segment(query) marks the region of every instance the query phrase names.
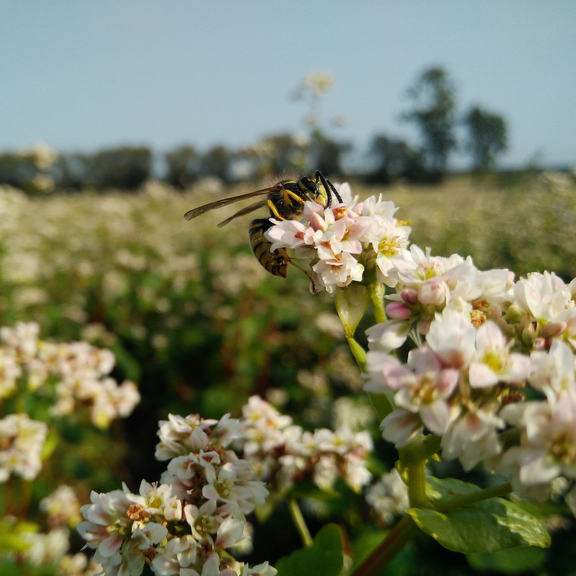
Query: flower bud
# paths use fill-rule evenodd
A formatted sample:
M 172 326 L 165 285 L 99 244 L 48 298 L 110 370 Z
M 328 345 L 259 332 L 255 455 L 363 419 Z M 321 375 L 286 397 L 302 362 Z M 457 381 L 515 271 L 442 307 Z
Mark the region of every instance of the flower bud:
M 409 288 L 405 288 L 400 294 L 401 297 L 407 304 L 412 305 L 418 303 L 418 293 L 415 289 Z
M 388 317 L 393 320 L 405 320 L 409 318 L 411 313 L 410 309 L 403 303 L 399 302 L 392 302 L 386 306 L 386 313 Z
M 432 305 L 438 307 L 443 306 L 446 302 L 449 292 L 448 286 L 446 284 L 443 280 L 433 279 L 421 286 L 418 291 L 418 298 L 419 302 L 425 305 Z
M 540 332 L 540 336 L 544 338 L 550 338 L 562 334 L 566 330 L 567 326 L 566 322 L 551 322 L 542 328 Z
M 359 284 L 353 284 L 342 290 L 338 290 L 335 297 L 335 303 L 337 311 L 346 333 L 347 337 L 353 336 L 354 333 L 368 306 L 369 300 L 369 296 L 367 288 Z

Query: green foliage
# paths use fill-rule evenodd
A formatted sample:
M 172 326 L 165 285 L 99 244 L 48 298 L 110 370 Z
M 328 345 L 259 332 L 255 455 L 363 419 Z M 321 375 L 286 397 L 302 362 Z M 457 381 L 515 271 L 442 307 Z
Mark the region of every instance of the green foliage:
M 39 528 L 37 524 L 30 522 L 17 522 L 15 518 L 8 519 L 4 518 L 0 518 L 0 555 L 13 552 L 21 552 L 28 549 L 31 544 L 27 536 L 34 533 L 38 532 Z
M 369 149 L 369 156 L 375 164 L 374 170 L 367 175 L 367 182 L 374 184 L 392 184 L 401 178 L 405 178 L 412 182 L 426 181 L 429 175 L 425 165 L 425 158 L 424 151 L 416 149 L 403 140 L 390 137 L 384 134 L 374 136 Z
M 316 536 L 311 546 L 303 548 L 294 552 L 289 556 L 281 559 L 275 566 L 278 571 L 278 576 L 338 576 L 341 572 L 344 565 L 344 535 L 340 527 L 334 524 L 328 524 L 322 528 Z
M 479 106 L 474 106 L 466 114 L 463 121 L 468 133 L 468 138 L 464 148 L 472 155 L 474 169 L 478 171 L 486 171 L 494 165 L 496 157 L 507 148 L 507 133 L 506 124 L 504 118 L 500 115 L 491 113 Z
M 165 154 L 165 160 L 167 168 L 165 179 L 168 183 L 176 188 L 182 189 L 188 187 L 198 179 L 200 168 L 200 155 L 194 146 L 187 145 L 183 145 Z
M 440 174 L 445 173 L 449 156 L 456 145 L 455 128 L 455 88 L 446 70 L 441 67 L 432 67 L 423 71 L 414 84 L 408 89 L 407 94 L 414 104 L 413 108 L 404 114 L 405 120 L 416 124 L 421 134 L 427 159 L 431 170 Z
M 503 549 L 521 546 L 549 547 L 550 537 L 541 521 L 513 503 L 501 498 L 491 498 L 482 501 L 464 505 L 452 510 L 444 512 L 432 509 L 412 508 L 407 512 L 414 520 L 419 528 L 450 550 L 468 554 L 480 552 L 495 552 Z M 430 476 L 427 480 L 427 493 L 432 503 L 441 504 L 443 500 L 457 496 L 472 494 L 479 490 L 477 486 L 454 479 L 441 480 Z
M 115 149 L 103 150 L 90 157 L 87 173 L 87 182 L 99 188 L 121 188 L 133 190 L 141 186 L 150 176 L 152 165 L 152 151 L 146 147 L 133 147 L 126 146 Z

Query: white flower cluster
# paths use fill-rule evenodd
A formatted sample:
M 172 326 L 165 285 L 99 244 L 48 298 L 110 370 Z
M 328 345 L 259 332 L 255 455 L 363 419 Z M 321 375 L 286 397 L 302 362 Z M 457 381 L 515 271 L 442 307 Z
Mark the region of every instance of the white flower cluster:
M 49 527 L 55 527 L 64 526 L 75 527 L 81 519 L 80 514 L 80 504 L 74 491 L 71 487 L 65 485 L 61 485 L 51 494 L 40 501 L 40 510 L 47 514 L 47 519 Z
M 315 202 L 306 202 L 302 220 L 289 220 L 279 221 L 272 218 L 273 225 L 265 233 L 265 237 L 272 243 L 271 250 L 282 249 L 294 249 L 296 258 L 309 259 L 312 271 L 312 290 L 323 289 L 332 294 L 339 288 L 345 288 L 353 282 L 360 282 L 363 278 L 365 270 L 375 264 L 379 281 L 389 283 L 390 258 L 401 253 L 407 247 L 410 228 L 393 217 L 397 209 L 392 202 L 371 197 L 360 203 L 356 201 L 334 204 L 328 209 Z M 351 196 L 348 184 L 343 184 L 338 187 L 340 195 L 344 198 Z
M 125 574 L 138 575 L 147 563 L 158 576 L 231 576 L 257 574 L 261 576 L 273 576 L 277 571 L 266 563 L 251 568 L 236 561 L 224 551 L 241 543 L 245 536 L 246 514 L 252 512 L 255 506 L 264 502 L 268 492 L 263 482 L 255 479 L 250 463 L 238 457 L 228 446 L 239 434 L 239 422 L 226 415 L 220 420 L 205 420 L 196 415 L 185 417 L 170 415 L 168 421 L 161 421 L 156 456 L 160 460 L 170 460 L 159 485 L 142 481 L 139 494 L 131 493 L 127 487 L 105 494 L 91 493 L 91 505 L 83 506 L 81 510 L 86 520 L 78 525 L 78 530 L 89 547 L 96 549 L 95 559 L 102 564 L 105 575 Z
M 114 355 L 108 350 L 96 348 L 85 342 L 61 343 L 52 343 L 38 339 L 39 327 L 34 323 L 19 323 L 13 328 L 4 327 L 0 329 L 0 400 L 15 395 L 19 379 L 25 379 L 28 390 L 35 391 L 41 388 L 46 389 L 54 386 L 56 399 L 49 411 L 56 416 L 71 415 L 80 405 L 89 407 L 92 423 L 101 428 L 106 428 L 115 418 L 128 416 L 140 400 L 140 396 L 134 383 L 126 381 L 120 385 L 112 378 L 108 376 L 114 366 Z
M 388 526 L 392 524 L 396 518 L 400 516 L 410 507 L 407 487 L 397 470 L 394 468 L 389 472 L 382 475 L 380 479 L 369 488 L 366 493 L 366 501 L 374 510 L 381 525 Z
M 101 572 L 103 568 L 82 552 L 72 555 L 67 553 L 70 547 L 70 530 L 75 527 L 80 520 L 80 504 L 73 489 L 68 486 L 60 485 L 55 491 L 40 502 L 40 511 L 46 513 L 48 528 L 47 532 L 24 531 L 21 535 L 23 547 L 22 556 L 32 567 L 46 569 L 49 565 L 58 576 L 92 576 Z
M 30 419 L 27 414 L 11 414 L 0 420 L 0 482 L 5 482 L 13 474 L 19 475 L 26 480 L 33 480 L 41 470 L 41 455 L 49 429 L 45 423 Z
M 353 433 L 348 427 L 342 427 L 334 431 L 326 429 L 319 429 L 312 433 L 304 430 L 299 426 L 293 425 L 290 417 L 279 414 L 274 407 L 257 396 L 252 396 L 247 405 L 243 406 L 241 425 L 242 436 L 245 440 L 244 454 L 251 462 L 259 477 L 282 491 L 288 489 L 298 482 L 310 478 L 323 490 L 330 490 L 338 478 L 342 478 L 354 491 L 358 492 L 369 482 L 371 475 L 366 466 L 366 459 L 372 449 L 372 441 L 367 431 Z
M 414 246 L 391 260 L 390 277 L 394 280 L 395 290 L 386 309 L 391 319 L 368 330 L 367 391 L 393 394 L 397 408 L 382 421 L 383 437 L 400 448 L 414 440 L 424 429 L 441 437 L 442 455 L 448 459 L 458 458 L 467 471 L 480 462 L 512 476 L 516 492 L 540 498 L 548 493 L 551 480 L 561 475 L 576 480 L 576 389 L 574 349 L 576 342 L 576 280 L 567 285 L 555 275 L 535 273 L 514 283 L 513 276 L 506 270 L 478 271 L 470 259 L 433 257 Z M 404 364 L 391 352 L 405 344 L 408 337 L 415 345 Z M 526 386 L 531 386 L 531 401 L 524 401 Z M 516 441 L 511 441 L 511 430 L 516 430 Z

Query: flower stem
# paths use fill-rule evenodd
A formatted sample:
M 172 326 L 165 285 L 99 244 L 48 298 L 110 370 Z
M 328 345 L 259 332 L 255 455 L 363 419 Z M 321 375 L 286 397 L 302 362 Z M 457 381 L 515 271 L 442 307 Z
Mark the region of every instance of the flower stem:
M 491 498 L 503 496 L 512 492 L 512 484 L 509 482 L 503 484 L 479 490 L 469 494 L 461 495 L 439 503 L 434 508 L 440 512 L 448 512 L 463 506 Z
M 385 322 L 387 319 L 384 306 L 384 294 L 385 292 L 384 285 L 376 281 L 369 283 L 369 296 L 375 318 L 377 323 Z
M 290 499 L 288 504 L 291 517 L 299 533 L 303 543 L 306 547 L 311 546 L 313 541 L 301 511 L 295 499 Z
M 426 495 L 426 460 L 422 461 L 414 464 L 408 464 L 407 469 L 408 482 L 407 484 L 410 507 L 417 508 L 425 508 L 430 507 Z
M 384 542 L 373 551 L 352 574 L 352 576 L 373 576 L 379 573 L 402 549 L 418 532 L 418 528 L 412 519 L 409 515 L 405 515 L 389 533 Z
M 347 340 L 351 351 L 361 371 L 364 373 L 367 359 L 366 356 L 366 352 L 362 346 L 357 342 L 353 336 L 347 336 Z

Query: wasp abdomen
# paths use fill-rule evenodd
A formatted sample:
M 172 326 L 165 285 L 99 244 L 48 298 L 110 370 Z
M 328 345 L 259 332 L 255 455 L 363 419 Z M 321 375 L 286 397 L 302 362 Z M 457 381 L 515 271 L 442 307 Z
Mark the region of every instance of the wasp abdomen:
M 273 225 L 269 218 L 254 219 L 250 225 L 249 233 L 250 239 L 250 244 L 254 254 L 262 266 L 271 274 L 285 278 L 287 274 L 287 262 L 284 256 L 277 251 L 270 252 L 271 244 L 264 236 L 264 232 Z

